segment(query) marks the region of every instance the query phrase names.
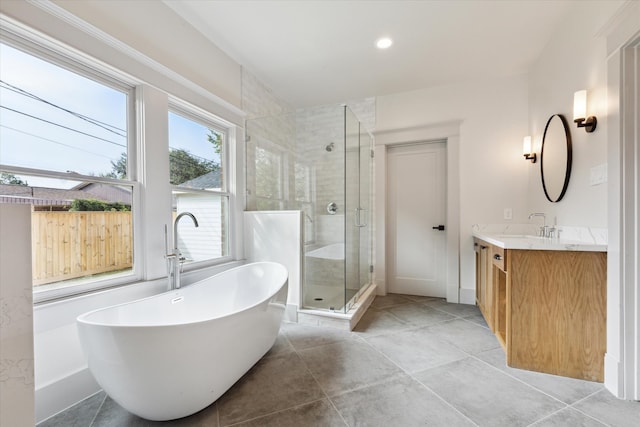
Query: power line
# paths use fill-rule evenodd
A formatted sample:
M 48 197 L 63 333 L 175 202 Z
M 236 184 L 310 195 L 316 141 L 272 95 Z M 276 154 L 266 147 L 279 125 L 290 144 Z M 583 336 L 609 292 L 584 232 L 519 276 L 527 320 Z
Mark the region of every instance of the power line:
M 20 133 L 50 142 L 67 147 L 81 151 L 98 156 L 106 158 L 113 161 L 112 157 L 87 150 L 67 144 L 47 138 L 34 134 L 24 131 L 8 126 L 0 124 L 0 128 L 1 127 Z
M 126 133 L 126 131 L 115 126 L 76 112 L 68 109 L 46 100 L 34 94 L 16 86 L 8 83 L 0 79 L 0 85 L 4 85 L 4 88 L 11 91 L 44 103 L 48 105 L 61 110 L 90 123 L 100 127 L 119 136 L 126 136 L 126 134 L 122 134 L 115 131 L 115 129 Z
M 178 151 L 183 151 L 189 155 L 191 157 L 201 159 L 202 161 L 211 162 L 215 162 L 215 160 L 214 159 L 210 159 L 200 156 L 196 155 L 192 153 L 186 149 L 182 148 L 177 148 L 169 146 L 170 151 L 171 150 Z
M 126 148 L 126 145 L 119 143 L 103 138 L 72 128 L 53 122 L 32 115 L 27 113 L 23 112 L 4 106 L 0 105 L 0 108 L 8 110 L 46 123 L 66 129 L 77 133 L 109 143 L 114 145 L 119 146 Z

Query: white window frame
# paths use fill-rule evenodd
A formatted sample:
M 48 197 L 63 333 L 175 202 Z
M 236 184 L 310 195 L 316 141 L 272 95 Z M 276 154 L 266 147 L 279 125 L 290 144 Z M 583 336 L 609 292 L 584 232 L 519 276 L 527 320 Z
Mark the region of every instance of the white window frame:
M 236 252 L 234 219 L 235 213 L 235 201 L 233 196 L 236 192 L 232 172 L 236 169 L 231 166 L 232 159 L 231 138 L 231 124 L 222 120 L 216 116 L 181 99 L 170 95 L 167 116 L 170 112 L 191 120 L 208 128 L 213 129 L 223 134 L 223 146 L 221 155 L 222 175 L 223 188 L 219 191 L 184 187 L 169 184 L 171 192 L 178 191 L 215 195 L 227 198 L 226 245 L 227 254 L 223 256 L 206 260 L 189 262 L 183 265 L 184 271 L 190 271 L 233 261 Z
M 43 36 L 32 33 L 25 35 L 20 31 L 9 31 L 8 27 L 0 27 L 0 40 L 4 44 L 103 85 L 127 94 L 127 179 L 117 179 L 92 176 L 71 172 L 62 172 L 43 169 L 36 169 L 0 164 L 1 170 L 18 175 L 28 175 L 46 178 L 61 179 L 124 186 L 130 186 L 132 191 L 133 251 L 133 266 L 129 273 L 115 273 L 110 277 L 99 279 L 87 279 L 85 283 L 78 279 L 79 283 L 52 289 L 38 291 L 34 287 L 33 298 L 34 304 L 70 297 L 85 293 L 136 282 L 143 278 L 143 252 L 140 227 L 141 219 L 141 193 L 142 187 L 137 180 L 136 162 L 139 145 L 136 139 L 137 120 L 136 113 L 136 98 L 135 85 L 139 83 L 126 74 L 117 71 L 111 67 Z
M 89 34 L 103 39 L 117 48 L 119 59 L 132 58 L 135 72 L 142 75 L 143 79 L 134 77 L 126 72 L 128 66 L 118 69 L 108 63 L 106 57 L 88 55 L 33 28 L 0 14 L 0 39 L 3 43 L 90 78 L 116 88 L 121 85 L 130 88 L 127 128 L 128 142 L 128 180 L 115 180 L 80 175 L 12 167 L 2 167 L 9 172 L 24 173 L 49 177 L 58 177 L 133 186 L 133 207 L 134 263 L 132 274 L 61 288 L 51 292 L 34 293 L 34 303 L 39 304 L 124 285 L 137 286 L 140 282 L 166 278 L 164 247 L 160 248 L 161 234 L 158 223 L 170 218 L 170 208 L 148 224 L 142 220 L 148 211 L 165 206 L 165 193 L 168 197 L 172 190 L 168 180 L 155 180 L 159 173 L 149 173 L 149 164 L 165 160 L 158 157 L 158 142 L 161 146 L 166 133 L 158 108 L 164 103 L 167 107 L 163 114 L 166 119 L 170 110 L 183 115 L 190 112 L 200 122 L 212 123 L 226 134 L 225 168 L 226 186 L 224 194 L 228 199 L 228 233 L 227 256 L 208 261 L 194 262 L 184 267 L 186 271 L 243 259 L 242 223 L 241 216 L 245 206 L 244 196 L 238 196 L 238 188 L 244 187 L 244 148 L 237 142 L 244 139 L 244 130 L 240 124 L 244 116 L 243 112 L 145 56 L 130 48 L 94 29 L 90 29 Z M 144 79 L 156 80 L 167 78 L 169 83 L 166 88 L 149 84 Z M 214 108 L 215 114 L 192 103 Z M 184 101 L 169 93 L 173 92 L 190 101 Z M 154 135 L 147 137 L 151 125 Z

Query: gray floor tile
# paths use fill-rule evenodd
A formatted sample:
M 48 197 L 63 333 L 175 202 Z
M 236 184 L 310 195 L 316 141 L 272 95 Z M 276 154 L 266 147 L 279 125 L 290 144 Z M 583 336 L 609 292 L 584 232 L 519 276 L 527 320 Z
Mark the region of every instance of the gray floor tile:
M 324 397 L 323 393 L 304 363 L 296 353 L 289 353 L 262 359 L 229 390 L 217 401 L 221 426 L 223 426 L 248 420 L 302 404 L 318 400 Z
M 445 340 L 432 333 L 430 328 L 425 327 L 391 334 L 374 336 L 366 339 L 370 344 L 407 372 L 411 373 L 421 371 L 465 358 L 467 354 Z
M 640 424 L 640 402 L 620 400 L 615 397 L 607 390 L 603 390 L 573 405 L 573 407 L 598 420 L 612 427 L 625 427 L 636 426 Z
M 292 345 L 287 337 L 281 327 L 281 331 L 271 349 L 267 352 L 265 356 L 273 356 L 288 353 L 295 351 L 294 347 Z
M 472 322 L 477 324 L 486 328 L 490 328 L 489 327 L 483 315 L 479 312 L 478 313 L 467 316 L 462 317 L 464 320 Z
M 106 394 L 102 391 L 77 404 L 63 412 L 42 422 L 37 425 L 39 427 L 56 427 L 60 426 L 71 427 L 85 427 L 89 426 L 95 417 L 106 396 Z
M 574 403 L 604 388 L 603 384 L 594 382 L 565 377 L 530 371 L 508 367 L 506 364 L 506 356 L 502 348 L 492 350 L 476 354 L 476 357 L 498 368 L 504 372 L 568 404 Z
M 387 379 L 402 372 L 398 367 L 366 343 L 357 341 L 344 341 L 312 348 L 300 351 L 299 353 L 324 391 L 329 397 L 357 388 Z
M 234 427 L 290 427 L 311 426 L 334 427 L 345 427 L 347 426 L 340 415 L 333 406 L 326 398 L 322 400 L 302 405 L 286 410 L 255 419 L 250 421 L 234 425 Z
M 282 329 L 289 341 L 296 350 L 301 350 L 317 346 L 348 340 L 359 339 L 357 336 L 347 331 L 335 328 L 294 324 L 288 324 Z
M 401 320 L 386 310 L 368 310 L 360 320 L 354 329 L 354 332 L 368 336 L 383 334 L 396 332 L 416 327 L 415 326 Z
M 453 315 L 461 317 L 465 317 L 480 314 L 480 309 L 475 305 L 465 304 L 461 304 L 449 303 L 444 300 L 439 300 L 435 301 L 428 301 L 424 302 L 424 304 L 436 309 L 441 310 Z
M 456 319 L 451 321 L 437 324 L 429 327 L 432 333 L 447 341 L 466 352 L 473 354 L 501 347 L 498 340 L 490 330 L 474 323 L 460 319 Z
M 162 427 L 218 427 L 218 415 L 215 403 L 197 413 L 190 416 L 179 419 L 166 421 L 152 421 L 141 418 L 128 412 L 109 397 L 107 397 L 99 411 L 91 427 Z
M 414 377 L 424 384 L 480 426 L 526 426 L 547 416 L 566 406 L 560 402 L 485 364 L 473 358 L 468 358 L 414 375 Z
M 443 298 L 435 297 L 422 296 L 410 295 L 403 295 L 403 296 L 412 301 L 419 302 L 423 302 L 434 301 L 432 302 L 441 301 L 447 301 Z
M 377 309 L 382 309 L 397 305 L 405 304 L 413 301 L 408 296 L 396 294 L 388 294 L 385 296 L 376 296 L 374 300 L 371 305 L 372 308 Z
M 400 426 L 404 427 L 421 426 L 473 426 L 474 424 L 453 408 L 445 403 L 433 393 L 408 376 L 402 375 L 387 382 L 381 383 L 343 394 L 332 399 L 338 410 L 342 415 L 349 426 L 377 427 Z
M 586 415 L 580 412 L 570 408 L 566 408 L 532 425 L 531 427 L 605 427 L 606 425 L 601 423 Z
M 385 310 L 404 322 L 418 326 L 422 326 L 434 324 L 444 321 L 454 319 L 455 317 L 442 311 L 430 307 L 420 303 L 412 303 L 395 306 Z
M 107 397 L 100 409 L 91 427 L 110 427 L 114 426 L 125 427 L 148 427 L 153 426 L 153 422 L 139 417 L 128 412 L 109 397 Z

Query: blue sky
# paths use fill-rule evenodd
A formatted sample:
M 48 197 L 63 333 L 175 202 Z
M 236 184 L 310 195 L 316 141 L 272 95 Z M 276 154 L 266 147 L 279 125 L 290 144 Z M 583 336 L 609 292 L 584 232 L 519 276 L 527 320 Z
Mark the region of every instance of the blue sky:
M 88 175 L 100 175 L 112 171 L 111 161 L 117 161 L 126 149 L 127 117 L 127 94 L 74 73 L 0 43 L 0 78 L 2 82 L 0 92 L 0 164 L 58 171 L 72 171 Z M 171 148 L 182 148 L 199 157 L 218 160 L 211 145 L 207 140 L 208 128 L 174 114 L 170 114 L 169 135 Z M 26 177 L 30 185 L 45 185 L 42 180 L 32 177 Z M 81 118 L 71 113 L 75 113 L 85 116 Z

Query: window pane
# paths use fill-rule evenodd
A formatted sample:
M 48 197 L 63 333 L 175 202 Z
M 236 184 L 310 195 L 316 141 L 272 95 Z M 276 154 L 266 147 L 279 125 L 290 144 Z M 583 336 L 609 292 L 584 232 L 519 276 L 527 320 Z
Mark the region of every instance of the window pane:
M 62 180 L 29 176 L 16 177 L 23 184 L 0 184 L 0 203 L 30 204 L 32 208 L 32 270 L 34 290 L 39 291 L 86 283 L 98 279 L 110 278 L 115 274 L 131 274 L 133 263 L 133 236 L 132 199 L 133 189 L 131 185 L 117 185 L 87 181 Z
M 186 262 L 202 261 L 214 259 L 228 255 L 228 197 L 204 192 L 191 192 L 177 190 L 173 192 L 173 203 L 175 207 L 174 218 L 181 213 L 186 212 L 192 213 L 196 217 L 198 224 L 196 228 L 190 217 L 183 217 L 178 224 L 178 239 L 177 243 L 179 251 L 184 258 Z
M 127 139 L 127 94 L 3 44 L 0 44 L 0 132 L 0 164 L 63 172 L 73 171 L 83 175 L 106 176 L 126 178 Z
M 188 217 L 183 217 L 179 223 L 177 241 L 178 250 L 186 263 L 211 260 L 228 255 L 229 229 L 228 225 L 229 213 L 229 195 L 213 193 L 226 191 L 224 156 L 225 148 L 225 134 L 212 126 L 205 126 L 206 120 L 196 121 L 174 112 L 169 112 L 170 183 L 174 185 L 173 194 L 173 218 L 184 212 L 192 213 L 196 217 L 199 226 L 195 227 L 193 221 Z M 200 191 L 189 191 L 196 188 Z
M 183 187 L 226 191 L 222 162 L 224 141 L 222 133 L 216 130 L 172 112 L 169 113 L 170 178 L 170 183 Z

